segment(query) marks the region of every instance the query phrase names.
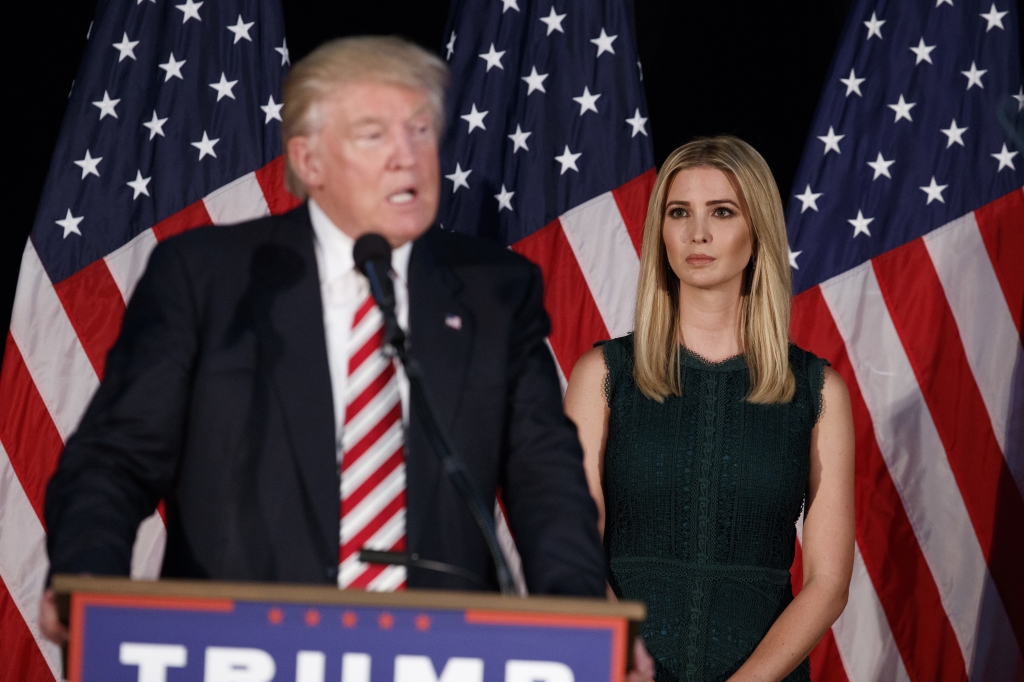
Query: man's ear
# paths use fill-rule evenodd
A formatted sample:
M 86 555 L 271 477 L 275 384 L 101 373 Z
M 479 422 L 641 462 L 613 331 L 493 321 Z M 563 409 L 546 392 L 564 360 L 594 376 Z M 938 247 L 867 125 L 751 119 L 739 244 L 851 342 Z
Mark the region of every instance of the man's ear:
M 292 167 L 304 185 L 309 188 L 322 186 L 323 180 L 323 170 L 321 161 L 310 136 L 296 136 L 288 139 L 286 151 Z

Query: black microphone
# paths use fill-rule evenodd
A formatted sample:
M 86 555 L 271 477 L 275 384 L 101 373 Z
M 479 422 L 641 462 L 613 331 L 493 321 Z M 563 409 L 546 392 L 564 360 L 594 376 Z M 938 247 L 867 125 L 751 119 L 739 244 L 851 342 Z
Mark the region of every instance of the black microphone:
M 405 338 L 404 333 L 398 323 L 395 311 L 395 299 L 393 283 L 389 275 L 391 260 L 391 248 L 385 238 L 375 233 L 369 233 L 357 238 L 353 250 L 353 258 L 358 270 L 368 278 L 373 296 L 385 319 L 385 343 L 398 350 L 401 346 L 404 350 Z

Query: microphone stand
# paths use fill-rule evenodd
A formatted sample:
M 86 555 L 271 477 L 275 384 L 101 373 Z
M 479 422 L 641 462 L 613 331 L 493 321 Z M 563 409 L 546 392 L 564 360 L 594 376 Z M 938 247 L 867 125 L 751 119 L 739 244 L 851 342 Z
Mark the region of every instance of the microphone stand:
M 422 418 L 426 435 L 451 482 L 467 506 L 482 534 L 495 566 L 501 595 L 511 596 L 517 594 L 507 562 L 498 542 L 493 514 L 473 485 L 463 461 L 456 451 L 442 425 L 435 408 L 427 393 L 420 364 L 408 353 L 405 334 L 398 323 L 394 308 L 394 298 L 386 294 L 382 287 L 374 260 L 368 260 L 365 264 L 365 271 L 369 281 L 372 294 L 385 318 L 385 343 L 391 347 L 403 366 L 410 385 L 410 395 L 412 406 Z M 381 275 L 388 277 L 386 269 Z

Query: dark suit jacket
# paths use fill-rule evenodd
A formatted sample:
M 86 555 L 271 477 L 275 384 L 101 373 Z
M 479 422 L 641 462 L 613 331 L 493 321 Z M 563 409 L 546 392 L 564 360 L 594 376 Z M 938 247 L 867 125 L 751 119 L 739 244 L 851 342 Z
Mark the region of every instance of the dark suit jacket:
M 168 542 L 161 574 L 170 577 L 321 583 L 336 582 L 339 538 L 339 473 L 335 457 L 335 428 L 313 233 L 306 205 L 287 214 L 233 226 L 198 229 L 159 244 L 127 308 L 120 337 L 107 358 L 106 374 L 76 433 L 70 438 L 47 490 L 45 510 L 52 573 L 128 574 L 136 527 L 165 499 Z M 601 596 L 605 592 L 605 566 L 575 429 L 562 410 L 555 368 L 543 340 L 549 330 L 539 269 L 518 256 L 489 242 L 432 229 L 413 244 L 409 274 L 411 352 L 422 364 L 427 387 L 478 489 L 490 500 L 500 486 L 530 592 Z M 495 573 L 482 537 L 426 440 L 419 416 L 413 411 L 407 435 L 407 542 L 410 553 L 458 566 L 484 578 L 493 590 Z M 470 581 L 430 571 L 411 569 L 409 587 L 480 589 Z M 461 330 L 445 325 L 446 315 L 461 316 Z

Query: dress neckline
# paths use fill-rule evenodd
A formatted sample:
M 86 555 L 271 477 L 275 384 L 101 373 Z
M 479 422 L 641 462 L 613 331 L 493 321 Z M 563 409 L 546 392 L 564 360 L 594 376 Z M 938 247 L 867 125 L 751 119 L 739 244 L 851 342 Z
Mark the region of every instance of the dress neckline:
M 733 371 L 746 368 L 745 356 L 741 353 L 716 362 L 711 361 L 688 348 L 680 343 L 680 357 L 683 365 L 693 368 L 708 371 L 717 371 L 724 372 Z

